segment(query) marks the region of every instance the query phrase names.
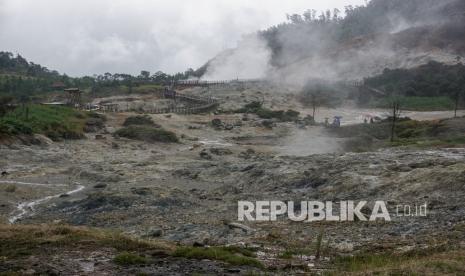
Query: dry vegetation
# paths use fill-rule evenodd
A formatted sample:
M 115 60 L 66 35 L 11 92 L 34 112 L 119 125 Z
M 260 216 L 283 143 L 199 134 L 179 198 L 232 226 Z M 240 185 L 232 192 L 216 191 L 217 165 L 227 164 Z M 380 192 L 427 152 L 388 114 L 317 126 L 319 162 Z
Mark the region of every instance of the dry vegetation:
M 216 260 L 231 265 L 263 268 L 262 264 L 254 258 L 253 253 L 245 249 L 234 247 L 221 247 L 201 248 L 184 246 L 178 247 L 168 242 L 159 240 L 145 240 L 132 238 L 119 232 L 94 228 L 73 226 L 58 224 L 42 224 L 40 225 L 0 225 L 0 265 L 0 275 L 12 275 L 29 267 L 27 259 L 32 256 L 39 259 L 44 258 L 53 252 L 59 252 L 61 258 L 66 258 L 66 251 L 78 249 L 83 255 L 98 251 L 104 252 L 108 250 L 114 251 L 112 261 L 115 265 L 126 267 L 142 265 L 155 265 L 155 259 L 166 258 L 205 259 Z
M 454 249 L 443 249 L 445 248 L 434 249 L 435 248 L 422 251 L 396 255 L 392 254 L 367 254 L 349 257 L 338 258 L 335 263 L 336 271 L 330 274 L 337 275 L 465 275 L 465 251 L 463 248 L 458 250 Z

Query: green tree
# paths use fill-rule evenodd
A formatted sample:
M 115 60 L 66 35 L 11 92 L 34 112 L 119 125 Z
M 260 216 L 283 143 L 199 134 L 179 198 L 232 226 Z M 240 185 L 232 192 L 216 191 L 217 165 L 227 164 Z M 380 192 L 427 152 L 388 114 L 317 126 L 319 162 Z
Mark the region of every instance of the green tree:
M 316 113 L 317 109 L 322 106 L 328 105 L 330 101 L 330 97 L 329 95 L 331 92 L 331 88 L 320 83 L 309 82 L 303 89 L 301 93 L 301 100 L 304 105 L 311 107 L 312 111 L 312 117 L 315 122 Z
M 148 71 L 143 71 L 145 70 L 141 71 L 140 75 L 139 77 L 144 80 L 149 80 L 150 78 L 150 72 Z
M 10 103 L 12 103 L 13 99 L 13 97 L 11 96 L 0 96 L 0 117 L 3 117 L 7 112 L 9 108 L 8 108 Z

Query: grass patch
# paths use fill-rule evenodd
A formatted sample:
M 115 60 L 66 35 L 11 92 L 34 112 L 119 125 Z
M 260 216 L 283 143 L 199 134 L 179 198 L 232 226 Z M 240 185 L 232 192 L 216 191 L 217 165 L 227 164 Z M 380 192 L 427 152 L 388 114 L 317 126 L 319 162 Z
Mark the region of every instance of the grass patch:
M 5 272 L 0 272 L 0 276 L 22 276 L 22 274 L 18 272 L 11 271 L 7 271 Z
M 71 108 L 58 106 L 53 106 L 35 105 L 31 104 L 23 107 L 19 107 L 8 113 L 4 117 L 0 119 L 0 133 L 11 135 L 16 135 L 23 134 L 30 135 L 36 133 L 43 134 L 55 141 L 63 139 L 79 139 L 84 137 L 84 131 L 88 118 L 96 118 L 88 112 L 80 111 Z
M 430 97 L 408 96 L 404 96 L 399 98 L 402 110 L 425 111 L 432 111 L 449 110 L 453 110 L 454 106 L 454 102 L 451 98 L 443 96 L 439 97 Z M 373 107 L 384 108 L 390 108 L 392 105 L 388 99 L 382 99 L 373 103 Z
M 398 139 L 392 143 L 388 143 L 388 145 L 393 147 L 406 146 L 410 146 L 418 148 L 422 148 L 443 147 L 455 147 L 465 145 L 465 137 L 457 137 L 453 138 L 448 138 L 434 139 L 436 138 L 428 139 Z
M 285 250 L 285 251 L 279 254 L 278 257 L 278 258 L 283 259 L 292 259 L 294 255 L 296 255 L 294 251 L 290 250 Z
M 340 257 L 336 259 L 335 263 L 339 270 L 350 272 L 356 272 L 370 270 L 370 269 L 388 266 L 401 262 L 401 256 L 397 256 L 389 254 L 361 254 L 356 256 L 344 257 Z
M 114 257 L 113 261 L 117 264 L 123 266 L 128 266 L 133 265 L 144 264 L 148 263 L 148 259 L 146 257 L 138 255 L 138 254 L 127 252 L 123 252 Z
M 115 132 L 115 135 L 126 138 L 131 139 L 144 141 L 149 142 L 156 142 L 175 143 L 179 141 L 175 133 L 159 128 L 152 127 L 148 126 L 134 126 L 133 125 L 126 127 L 122 128 Z
M 464 260 L 437 260 L 426 264 L 427 268 L 439 273 L 440 274 L 464 275 L 465 273 L 465 267 L 463 261 Z
M 263 268 L 263 264 L 259 261 L 253 257 L 252 252 L 248 251 L 243 251 L 247 249 L 240 249 L 237 247 L 181 247 L 176 249 L 173 255 L 177 257 L 181 257 L 193 259 L 206 259 L 219 260 L 234 265 L 239 265 L 252 266 L 256 267 Z
M 227 246 L 225 247 L 221 247 L 222 249 L 230 252 L 240 254 L 249 257 L 255 258 L 256 256 L 255 252 L 251 249 L 237 246 Z
M 447 146 L 461 145 L 465 144 L 465 136 L 463 136 L 461 137 L 449 138 L 442 140 Z
M 164 243 L 152 241 L 133 239 L 118 232 L 84 227 L 77 227 L 65 225 L 0 225 L 0 256 L 4 256 L 10 258 L 25 256 L 47 251 L 47 248 L 75 248 L 78 243 L 81 249 L 89 248 L 92 249 L 105 247 L 108 248 L 113 248 L 121 252 L 152 250 L 162 250 L 171 253 L 174 249 L 174 247 Z
M 136 86 L 132 88 L 132 92 L 135 93 L 143 94 L 150 93 L 157 91 L 163 88 L 163 86 L 162 85 L 152 84 L 145 84 L 137 86 Z

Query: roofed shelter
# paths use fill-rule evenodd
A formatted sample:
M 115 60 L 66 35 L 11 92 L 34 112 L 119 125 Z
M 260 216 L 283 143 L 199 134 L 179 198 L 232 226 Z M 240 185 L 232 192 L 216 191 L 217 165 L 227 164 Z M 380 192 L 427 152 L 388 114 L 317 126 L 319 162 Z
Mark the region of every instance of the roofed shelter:
M 82 103 L 81 94 L 82 96 L 82 91 L 78 88 L 68 88 L 63 90 L 67 93 L 67 105 L 74 107 L 80 107 Z

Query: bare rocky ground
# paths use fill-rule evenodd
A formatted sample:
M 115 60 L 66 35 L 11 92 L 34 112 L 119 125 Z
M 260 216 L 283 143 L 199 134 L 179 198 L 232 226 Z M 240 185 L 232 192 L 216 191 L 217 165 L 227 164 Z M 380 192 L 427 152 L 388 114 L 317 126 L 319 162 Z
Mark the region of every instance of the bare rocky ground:
M 239 245 L 254 249 L 259 259 L 270 269 L 315 272 L 330 268 L 334 256 L 372 252 L 396 251 L 401 252 L 443 245 L 464 247 L 465 230 L 465 148 L 419 150 L 400 148 L 364 153 L 343 152 L 340 146 L 341 140 L 331 137 L 320 127 L 299 128 L 295 123 L 278 123 L 271 129 L 263 126 L 261 120 L 250 114 L 245 120 L 242 114 L 166 115 L 150 115 L 156 123 L 178 134 L 182 141 L 176 144 L 148 143 L 113 137 L 111 133 L 122 126 L 123 120 L 133 113 L 108 114 L 107 128 L 97 135 L 89 133 L 87 139 L 52 143 L 43 138 L 41 145 L 26 146 L 17 144 L 0 146 L 0 169 L 6 172 L 0 179 L 0 220 L 4 223 L 26 224 L 55 223 L 118 229 L 134 237 L 157 238 L 181 244 L 202 246 L 215 245 Z M 248 222 L 237 224 L 237 203 L 241 200 L 292 200 L 296 202 L 303 200 L 334 201 L 349 200 L 386 201 L 392 217 L 392 222 L 292 222 L 282 218 L 275 222 Z M 168 274 L 183 271 L 192 273 L 203 267 L 210 267 L 202 273 L 216 274 L 242 272 L 246 270 L 227 270 L 221 263 L 210 261 L 193 261 L 165 260 L 166 270 L 146 269 L 149 274 Z M 427 217 L 396 217 L 395 205 L 421 205 L 425 203 L 428 207 Z M 267 93 L 265 102 L 277 109 L 293 108 L 303 110 L 290 94 L 279 94 L 271 99 Z M 135 272 L 112 267 L 100 271 L 95 268 L 96 257 L 86 266 L 67 263 L 64 267 L 77 266 L 67 273 L 100 273 L 117 270 L 121 273 L 130 274 Z M 218 96 L 229 103 L 221 108 L 231 109 L 240 107 L 252 97 L 231 92 Z M 80 253 L 67 251 L 65 259 L 81 259 Z M 215 128 L 210 124 L 214 118 L 223 120 L 223 127 Z M 98 251 L 102 258 L 111 259 L 112 252 Z M 284 253 L 294 251 L 289 258 L 281 257 Z M 315 255 L 321 250 L 322 257 L 316 260 Z M 319 236 L 323 242 L 316 246 Z

